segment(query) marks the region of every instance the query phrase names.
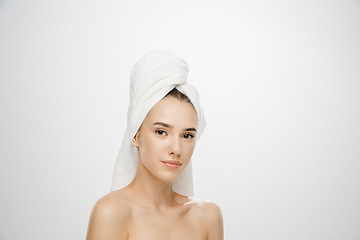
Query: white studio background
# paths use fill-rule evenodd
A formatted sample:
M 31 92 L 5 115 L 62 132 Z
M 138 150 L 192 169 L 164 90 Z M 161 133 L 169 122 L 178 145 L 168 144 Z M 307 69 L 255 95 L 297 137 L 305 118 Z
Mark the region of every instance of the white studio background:
M 193 157 L 196 196 L 216 202 L 223 210 L 226 239 L 323 240 L 360 240 L 360 1 L 267 1 L 263 0 L 247 1 L 149 1 L 81 0 L 49 1 L 1 0 L 0 5 L 0 240 L 36 239 L 41 240 L 85 239 L 89 215 L 94 202 L 109 191 L 115 161 L 125 129 L 130 67 L 141 57 L 152 49 L 161 47 L 170 49 L 186 59 L 190 67 L 189 79 L 199 90 L 208 125 Z

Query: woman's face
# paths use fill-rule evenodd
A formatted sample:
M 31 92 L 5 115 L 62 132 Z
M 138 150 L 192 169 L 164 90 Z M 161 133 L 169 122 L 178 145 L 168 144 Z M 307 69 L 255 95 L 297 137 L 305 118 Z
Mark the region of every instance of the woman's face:
M 193 153 L 196 142 L 195 143 L 197 120 L 197 115 L 193 106 L 189 103 L 185 101 L 181 101 L 172 97 L 166 97 L 153 106 L 145 118 L 138 133 L 136 135 L 132 142 L 134 146 L 138 147 L 140 160 L 139 164 L 142 163 L 149 172 L 155 177 L 164 182 L 173 182 L 179 177 L 187 165 Z

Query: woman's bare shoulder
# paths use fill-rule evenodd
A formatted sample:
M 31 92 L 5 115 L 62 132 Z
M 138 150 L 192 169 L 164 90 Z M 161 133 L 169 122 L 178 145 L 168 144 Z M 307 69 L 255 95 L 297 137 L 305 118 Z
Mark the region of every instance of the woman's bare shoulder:
M 204 216 L 208 216 L 207 217 L 210 215 L 214 217 L 220 217 L 222 216 L 220 207 L 216 204 L 210 201 L 192 197 L 189 197 L 187 202 L 184 204 L 187 205 L 187 204 L 191 205 L 192 210 Z
M 102 214 L 109 215 L 114 215 L 119 216 L 120 213 L 120 217 L 127 214 L 129 210 L 129 207 L 130 203 L 128 200 L 124 190 L 122 189 L 120 190 L 114 191 L 109 193 L 103 197 L 101 198 L 95 203 L 93 211 L 95 210 L 96 211 Z
M 191 208 L 190 214 L 195 218 L 200 220 L 207 233 L 209 239 L 223 239 L 223 220 L 222 213 L 220 207 L 216 204 L 212 202 L 205 200 L 197 198 L 190 198 L 189 196 L 189 201 L 185 204 L 190 204 Z
M 123 236 L 124 240 L 127 235 L 127 220 L 130 218 L 131 210 L 130 204 L 126 197 L 126 194 L 121 190 L 117 190 L 106 195 L 98 200 L 95 204 L 91 213 L 89 223 L 87 236 L 87 240 L 96 239 L 119 239 L 119 236 Z

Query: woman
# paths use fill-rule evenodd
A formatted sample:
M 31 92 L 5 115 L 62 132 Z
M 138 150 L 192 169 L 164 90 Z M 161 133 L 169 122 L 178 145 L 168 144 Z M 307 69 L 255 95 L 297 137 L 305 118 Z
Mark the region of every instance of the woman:
M 221 212 L 218 206 L 213 203 L 192 197 L 192 186 L 191 159 L 196 143 L 204 130 L 205 122 L 200 106 L 197 92 L 193 86 L 186 82 L 188 71 L 186 62 L 169 51 L 160 49 L 152 51 L 135 64 L 131 71 L 130 102 L 128 113 L 128 124 L 116 164 L 111 192 L 96 202 L 91 214 L 87 236 L 87 240 L 99 239 L 104 240 L 153 240 L 169 240 L 174 239 L 195 240 L 223 240 L 223 228 Z

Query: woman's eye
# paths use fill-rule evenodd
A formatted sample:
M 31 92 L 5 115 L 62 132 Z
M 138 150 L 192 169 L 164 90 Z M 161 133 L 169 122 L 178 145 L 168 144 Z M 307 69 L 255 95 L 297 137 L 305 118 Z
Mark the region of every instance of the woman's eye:
M 195 137 L 191 134 L 185 134 L 182 136 L 186 139 L 191 139 Z
M 156 130 L 157 135 L 163 136 L 167 133 L 165 131 L 161 130 Z

